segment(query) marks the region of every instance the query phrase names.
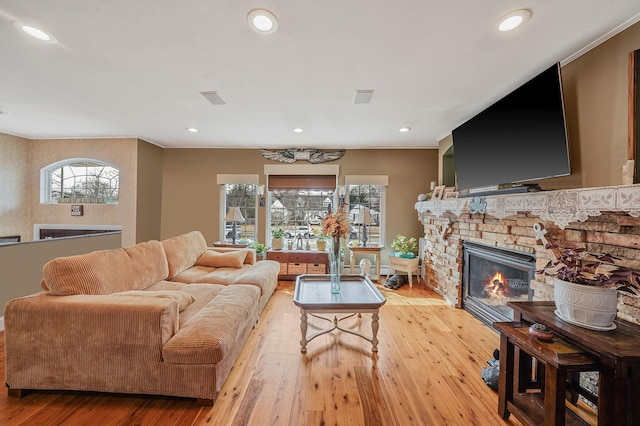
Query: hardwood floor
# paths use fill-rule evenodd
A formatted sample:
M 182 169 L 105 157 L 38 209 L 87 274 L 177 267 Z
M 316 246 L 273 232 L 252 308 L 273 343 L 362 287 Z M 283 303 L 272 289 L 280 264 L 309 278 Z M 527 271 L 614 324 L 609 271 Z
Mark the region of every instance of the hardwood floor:
M 505 422 L 497 415 L 497 395 L 481 379 L 481 369 L 499 344 L 499 335 L 462 310 L 450 307 L 436 294 L 420 284 L 395 290 L 379 287 L 389 301 L 380 309 L 379 354 L 373 357 L 370 343 L 353 335 L 336 331 L 319 337 L 309 343 L 307 355 L 300 353 L 299 311 L 292 301 L 294 282 L 281 282 L 248 340 L 213 407 L 199 407 L 194 400 L 177 398 L 65 392 L 33 392 L 22 398 L 9 398 L 6 391 L 0 392 L 0 424 L 7 425 L 359 425 L 484 425 L 519 424 L 513 417 Z M 370 315 L 346 320 L 343 324 L 370 333 Z M 4 381 L 4 338 L 0 346 L 0 369 Z M 310 332 L 323 324 L 319 319 L 309 318 Z

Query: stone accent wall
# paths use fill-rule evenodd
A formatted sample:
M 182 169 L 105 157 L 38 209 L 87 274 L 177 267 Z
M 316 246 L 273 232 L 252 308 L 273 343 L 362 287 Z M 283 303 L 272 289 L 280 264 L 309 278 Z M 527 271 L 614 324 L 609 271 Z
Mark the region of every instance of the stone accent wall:
M 556 238 L 564 245 L 583 247 L 592 252 L 609 253 L 621 259 L 619 263 L 640 271 L 640 219 L 623 213 L 611 212 L 604 212 L 599 216 L 591 217 L 584 222 L 572 222 L 562 230 L 552 222 L 543 220 L 536 216 L 528 213 L 523 213 L 500 220 L 490 215 L 462 213 L 458 216 L 452 213 L 445 213 L 442 217 L 437 217 L 429 212 L 419 214 L 419 219 L 424 224 L 426 279 L 427 285 L 443 296 L 448 303 L 457 307 L 462 307 L 462 267 L 463 259 L 462 244 L 464 240 L 531 254 L 536 257 L 536 269 L 541 269 L 553 258 L 553 253 L 534 237 L 533 223 L 540 223 L 547 231 L 546 237 L 550 241 Z M 618 299 L 618 318 L 640 324 L 640 297 L 620 292 Z M 538 275 L 531 285 L 534 290 L 534 300 L 553 300 L 553 289 L 552 278 Z

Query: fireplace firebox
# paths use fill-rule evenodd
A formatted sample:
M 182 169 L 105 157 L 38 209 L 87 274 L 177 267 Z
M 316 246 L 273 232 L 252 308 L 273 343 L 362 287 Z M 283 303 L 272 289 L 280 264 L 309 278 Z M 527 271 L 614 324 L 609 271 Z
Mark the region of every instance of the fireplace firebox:
M 530 288 L 530 282 L 534 278 L 535 266 L 535 257 L 528 254 L 465 241 L 463 245 L 464 260 L 463 271 L 463 308 L 490 326 L 496 321 L 513 321 L 513 309 L 507 306 L 507 302 L 514 301 L 527 301 L 532 299 L 532 292 Z

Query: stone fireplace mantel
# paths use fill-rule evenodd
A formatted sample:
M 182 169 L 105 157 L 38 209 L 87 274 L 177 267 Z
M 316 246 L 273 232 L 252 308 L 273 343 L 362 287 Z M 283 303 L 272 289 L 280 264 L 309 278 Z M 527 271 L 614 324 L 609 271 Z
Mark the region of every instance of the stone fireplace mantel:
M 483 213 L 502 219 L 521 213 L 527 213 L 555 223 L 559 228 L 564 229 L 569 223 L 578 221 L 583 222 L 587 220 L 589 216 L 599 216 L 603 212 L 624 212 L 634 217 L 640 217 L 640 184 L 617 186 L 564 190 L 533 192 L 529 193 L 497 195 L 482 197 L 472 197 L 461 199 L 438 200 L 417 202 L 415 208 L 420 216 L 429 211 L 438 218 L 446 212 L 450 212 L 457 216 L 463 214 L 476 213 L 479 205 Z

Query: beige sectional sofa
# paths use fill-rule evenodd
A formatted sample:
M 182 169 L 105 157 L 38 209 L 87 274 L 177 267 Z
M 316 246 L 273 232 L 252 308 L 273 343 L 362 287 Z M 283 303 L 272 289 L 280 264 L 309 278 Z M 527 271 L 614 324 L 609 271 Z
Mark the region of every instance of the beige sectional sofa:
M 196 231 L 162 241 L 148 241 L 128 248 L 101 251 L 75 256 L 56 258 L 43 267 L 42 292 L 10 301 L 5 308 L 6 381 L 10 395 L 19 396 L 27 389 L 71 390 L 163 395 L 197 398 L 200 403 L 212 404 L 258 318 L 276 287 L 279 263 L 268 260 L 256 262 L 254 250 L 240 249 L 208 248 L 201 233 Z

